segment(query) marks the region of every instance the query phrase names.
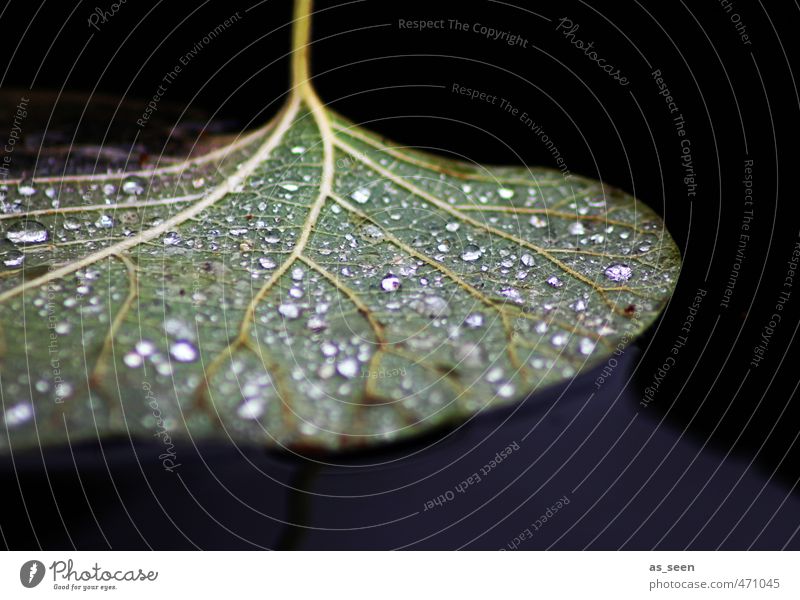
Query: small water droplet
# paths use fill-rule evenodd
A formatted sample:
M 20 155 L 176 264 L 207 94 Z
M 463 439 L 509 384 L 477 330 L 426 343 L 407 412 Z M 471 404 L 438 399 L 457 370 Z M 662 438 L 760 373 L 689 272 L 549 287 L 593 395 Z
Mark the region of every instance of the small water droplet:
M 135 352 L 144 357 L 150 356 L 155 352 L 156 348 L 154 343 L 148 340 L 141 340 L 136 343 L 134 348 Z
M 74 218 L 69 217 L 64 220 L 62 225 L 65 230 L 72 231 L 78 230 L 81 226 L 80 221 Z
M 587 307 L 587 302 L 583 299 L 578 299 L 569 306 L 576 312 L 581 312 L 585 311 Z
M 506 188 L 499 188 L 498 190 L 498 194 L 501 198 L 506 199 L 510 199 L 514 196 L 514 192 L 512 189 Z
M 369 200 L 371 193 L 369 189 L 365 188 L 359 188 L 350 195 L 352 199 L 360 204 L 364 204 Z
M 564 283 L 561 279 L 556 276 L 552 276 L 546 279 L 546 283 L 552 287 L 556 288 L 560 288 L 563 287 Z
M 177 340 L 170 348 L 170 354 L 177 362 L 192 362 L 198 358 L 198 351 L 192 343 L 186 340 Z
M 333 343 L 329 341 L 325 341 L 319 346 L 324 356 L 331 357 L 335 356 L 338 352 L 338 347 Z
M 278 312 L 285 318 L 291 320 L 295 319 L 299 317 L 301 312 L 300 308 L 296 304 L 290 303 L 284 303 L 278 306 Z
M 481 257 L 482 253 L 481 249 L 477 245 L 473 244 L 468 244 L 464 249 L 461 256 L 462 260 L 469 262 L 475 261 Z
M 400 288 L 401 280 L 397 276 L 392 274 L 388 274 L 382 279 L 381 284 L 381 288 L 385 291 L 392 292 Z
M 617 282 L 623 282 L 629 280 L 633 273 L 631 268 L 624 264 L 616 263 L 607 267 L 604 271 L 605 276 L 612 281 Z
M 351 358 L 346 358 L 338 363 L 336 367 L 337 372 L 342 376 L 346 378 L 353 378 L 358 374 L 359 370 L 359 362 L 355 358 L 349 357 Z
M 581 222 L 575 222 L 570 225 L 568 230 L 570 234 L 575 235 L 583 235 L 587 232 L 584 226 Z
M 278 265 L 272 258 L 268 257 L 259 257 L 258 262 L 259 266 L 264 269 L 273 269 Z
M 449 222 L 445 227 L 445 229 L 449 232 L 455 232 L 459 230 L 460 226 L 460 224 L 456 222 Z
M 143 363 L 143 357 L 139 354 L 135 352 L 129 352 L 124 356 L 123 361 L 125 365 L 131 368 L 135 368 L 141 366 Z
M 529 221 L 530 225 L 536 228 L 543 228 L 547 226 L 547 222 L 543 219 L 537 215 L 532 215 Z
M 102 214 L 95 222 L 95 226 L 99 228 L 110 228 L 114 226 L 114 221 L 111 216 L 106 214 Z
M 292 192 L 297 191 L 299 188 L 296 184 L 286 183 L 282 184 L 281 183 L 281 187 L 287 191 Z
M 6 267 L 12 268 L 20 266 L 23 264 L 25 256 L 24 253 L 16 249 L 10 249 L 3 253 L 2 257 L 3 263 Z
M 414 303 L 413 308 L 420 314 L 432 318 L 447 316 L 450 311 L 448 303 L 444 298 L 437 296 L 426 296 L 422 299 Z
M 169 246 L 173 246 L 179 244 L 182 238 L 179 233 L 175 231 L 171 231 L 166 234 L 163 239 L 163 244 Z
M 266 405 L 265 399 L 261 398 L 252 398 L 244 401 L 237 409 L 237 415 L 241 418 L 249 420 L 255 420 L 259 418 L 263 415 Z
M 582 354 L 587 355 L 591 354 L 596 346 L 596 342 L 588 338 L 582 338 L 579 344 L 579 350 Z
M 499 386 L 497 390 L 497 395 L 504 398 L 509 398 L 513 396 L 515 392 L 515 388 L 513 384 L 508 382 Z
M 472 328 L 478 328 L 484 325 L 484 315 L 481 313 L 470 313 L 465 319 L 465 324 Z
M 6 232 L 6 239 L 15 244 L 35 244 L 47 241 L 49 234 L 45 226 L 41 222 L 26 220 L 16 222 L 10 226 Z
M 139 195 L 144 194 L 146 183 L 142 178 L 134 176 L 130 177 L 126 178 L 122 185 L 122 191 L 129 195 Z
M 303 146 L 298 145 L 291 148 L 291 150 L 290 150 L 292 154 L 301 154 L 305 152 L 306 148 Z
M 526 253 L 522 255 L 520 259 L 523 265 L 530 267 L 534 266 L 534 257 L 530 254 Z
M 17 190 L 20 195 L 27 197 L 29 197 L 37 193 L 37 189 L 33 186 L 32 182 L 21 182 L 18 186 Z
M 20 425 L 29 420 L 33 417 L 33 411 L 31 405 L 26 402 L 22 402 L 9 407 L 4 414 L 4 421 L 7 426 L 12 427 Z

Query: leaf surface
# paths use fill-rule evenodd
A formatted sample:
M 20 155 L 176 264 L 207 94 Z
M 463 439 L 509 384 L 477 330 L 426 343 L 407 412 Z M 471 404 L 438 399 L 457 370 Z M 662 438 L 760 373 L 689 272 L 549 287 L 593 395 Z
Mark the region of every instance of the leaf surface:
M 272 123 L 205 157 L 151 171 L 10 182 L 0 190 L 0 267 L 0 385 L 2 409 L 1 450 L 119 435 L 148 439 L 217 438 L 264 445 L 333 450 L 368 446 L 411 436 L 466 419 L 490 407 L 511 403 L 607 360 L 618 345 L 628 343 L 653 322 L 673 291 L 680 265 L 679 251 L 655 213 L 633 197 L 589 179 L 570 178 L 550 169 L 469 165 L 387 144 L 324 108 L 309 87 L 301 86 Z

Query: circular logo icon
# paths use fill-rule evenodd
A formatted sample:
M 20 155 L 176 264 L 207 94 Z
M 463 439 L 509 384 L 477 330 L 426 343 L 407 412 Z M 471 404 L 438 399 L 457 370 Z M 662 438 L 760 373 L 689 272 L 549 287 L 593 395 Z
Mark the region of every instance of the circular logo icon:
M 43 563 L 37 560 L 30 560 L 23 564 L 20 570 L 20 580 L 23 586 L 27 588 L 32 588 L 40 584 L 44 577 L 45 573 L 45 567 Z

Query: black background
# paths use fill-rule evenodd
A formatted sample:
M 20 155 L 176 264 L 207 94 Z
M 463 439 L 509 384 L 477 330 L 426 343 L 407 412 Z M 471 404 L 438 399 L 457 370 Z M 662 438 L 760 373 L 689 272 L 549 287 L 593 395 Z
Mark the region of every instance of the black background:
M 122 441 L 17 456 L 0 463 L 3 497 L 0 525 L 5 545 L 12 548 L 265 548 L 503 548 L 565 494 L 571 501 L 519 548 L 680 549 L 800 547 L 798 420 L 796 351 L 792 357 L 800 292 L 796 287 L 759 367 L 749 367 L 754 347 L 772 314 L 798 234 L 793 154 L 798 123 L 798 94 L 790 57 L 797 56 L 797 6 L 738 0 L 728 13 L 721 2 L 434 2 L 316 2 L 312 66 L 319 95 L 337 111 L 398 142 L 485 163 L 555 165 L 550 151 L 512 114 L 451 92 L 454 83 L 499 95 L 539 122 L 558 146 L 570 170 L 628 190 L 662 214 L 685 259 L 679 287 L 661 322 L 625 356 L 628 370 L 586 404 L 596 373 L 504 412 L 487 415 L 451 434 L 365 455 L 303 458 L 221 447 L 184 448 L 180 477 L 162 471 L 151 447 Z M 206 33 L 238 10 L 242 18 L 191 62 L 167 92 L 174 116 L 187 107 L 204 113 L 216 129 L 236 131 L 261 124 L 277 111 L 289 87 L 290 2 L 273 0 L 255 6 L 231 2 L 127 3 L 97 31 L 87 25 L 88 16 L 105 2 L 7 4 L 1 17 L 6 61 L 2 90 L 77 91 L 130 99 L 151 97 L 166 71 Z M 638 407 L 642 392 L 665 359 L 699 287 L 707 291 L 689 340 L 650 406 Z M 401 29 L 397 20 L 441 19 L 482 24 L 526 37 L 527 49 L 448 28 L 424 32 Z M 743 163 L 754 159 L 754 216 L 730 307 L 719 306 L 736 257 L 744 208 Z M 660 69 L 686 122 L 697 186 L 695 197 L 687 197 L 679 137 L 651 72 Z M 423 511 L 425 502 L 451 489 L 512 441 L 524 440 L 517 451 L 475 489 L 436 509 Z M 575 37 L 589 42 L 631 82 L 622 87 L 555 30 L 562 16 L 580 25 Z M 92 99 L 84 121 L 73 127 L 103 130 L 108 123 L 92 123 Z M 738 14 L 752 43 L 743 44 L 730 17 Z

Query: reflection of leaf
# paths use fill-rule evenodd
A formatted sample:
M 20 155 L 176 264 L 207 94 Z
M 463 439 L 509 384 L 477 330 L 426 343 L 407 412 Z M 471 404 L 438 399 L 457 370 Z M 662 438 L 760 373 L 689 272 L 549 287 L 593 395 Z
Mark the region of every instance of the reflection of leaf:
M 522 397 L 544 385 L 561 381 L 604 359 L 650 324 L 671 294 L 680 263 L 677 249 L 654 212 L 631 197 L 591 180 L 569 179 L 549 169 L 482 168 L 388 145 L 325 109 L 307 82 L 308 0 L 301 0 L 295 34 L 294 93 L 273 123 L 203 158 L 154 171 L 122 175 L 76 176 L 10 184 L 3 194 L 4 271 L 0 273 L 1 385 L 5 426 L 0 437 L 2 446 L 59 442 L 103 435 L 226 437 L 263 444 L 336 449 L 369 445 L 412 435 Z

